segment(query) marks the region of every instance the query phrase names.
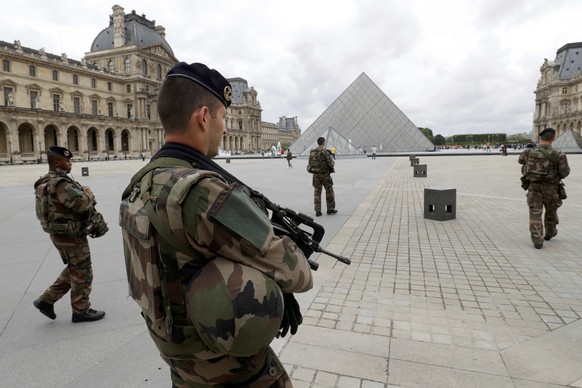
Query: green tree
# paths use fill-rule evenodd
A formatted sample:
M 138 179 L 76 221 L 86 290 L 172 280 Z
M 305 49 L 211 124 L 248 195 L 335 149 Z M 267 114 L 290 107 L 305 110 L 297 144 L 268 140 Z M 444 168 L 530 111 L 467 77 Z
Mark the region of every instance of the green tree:
M 437 145 L 445 145 L 446 141 L 445 137 L 440 134 L 437 134 L 434 138 L 434 144 Z
M 423 128 L 419 127 L 419 129 L 425 136 L 430 141 L 434 143 L 434 139 L 432 130 L 429 128 Z

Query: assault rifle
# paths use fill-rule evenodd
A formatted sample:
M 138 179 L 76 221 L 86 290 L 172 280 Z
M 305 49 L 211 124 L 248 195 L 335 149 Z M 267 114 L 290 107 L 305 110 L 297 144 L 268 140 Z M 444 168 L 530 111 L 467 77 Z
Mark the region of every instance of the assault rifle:
M 316 271 L 320 267 L 318 263 L 308 257 L 314 252 L 326 254 L 347 265 L 351 264 L 351 260 L 343 256 L 324 250 L 319 244 L 324 236 L 325 230 L 322 225 L 318 224 L 310 217 L 306 215 L 287 208 L 283 208 L 272 202 L 262 194 L 254 192 L 253 195 L 258 196 L 260 201 L 271 213 L 271 221 L 275 234 L 279 236 L 287 236 L 293 240 L 302 250 L 308 259 L 309 264 L 312 270 Z M 311 229 L 311 231 L 304 230 L 301 226 Z

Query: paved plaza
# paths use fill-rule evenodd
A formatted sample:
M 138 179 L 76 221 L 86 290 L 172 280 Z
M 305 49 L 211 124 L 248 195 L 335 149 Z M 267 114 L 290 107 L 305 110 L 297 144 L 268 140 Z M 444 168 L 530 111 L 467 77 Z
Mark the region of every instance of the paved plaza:
M 298 296 L 305 320 L 294 337 L 275 340 L 273 345 L 297 387 L 383 388 L 388 387 L 507 387 L 515 388 L 582 387 L 582 155 L 567 155 L 573 172 L 565 181 L 568 197 L 560 211 L 559 235 L 536 251 L 529 237 L 525 192 L 520 188 L 517 154 L 452 155 L 444 152 L 418 156 L 427 167 L 427 177 L 415 178 L 407 155 L 377 158 L 337 159 L 334 178 L 338 215 L 316 218 L 327 229 L 322 247 L 352 259 L 349 267 L 325 255 L 314 255 L 321 267 L 314 274 L 314 289 Z M 128 296 L 118 214 L 121 193 L 132 174 L 144 165 L 143 161 L 120 161 L 76 163 L 72 172 L 81 183 L 91 187 L 111 230 L 105 237 L 90 241 L 94 272 L 92 307 L 108 312 L 99 322 L 72 324 L 69 300 L 65 298 L 55 305 L 56 321 L 41 315 L 31 303 L 52 283 L 62 269 L 62 261 L 35 218 L 32 182 L 47 171 L 47 165 L 0 166 L 0 387 L 170 387 L 169 371 L 152 344 L 136 304 Z M 230 159 L 217 162 L 278 204 L 313 216 L 311 177 L 305 170 L 307 159 L 295 160 L 291 169 L 283 159 Z M 456 188 L 456 219 L 440 222 L 424 218 L 424 188 Z M 89 176 L 81 176 L 81 167 L 89 167 Z

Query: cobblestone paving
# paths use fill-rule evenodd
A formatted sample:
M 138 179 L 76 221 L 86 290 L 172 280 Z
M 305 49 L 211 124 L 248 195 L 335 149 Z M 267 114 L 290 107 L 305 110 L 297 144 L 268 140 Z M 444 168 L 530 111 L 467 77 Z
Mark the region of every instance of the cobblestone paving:
M 528 235 L 528 215 L 524 193 L 518 183 L 519 169 L 515 157 L 458 157 L 453 164 L 450 159 L 438 157 L 424 158 L 428 165 L 427 178 L 414 178 L 408 159 L 399 158 L 330 244 L 353 261 L 351 266 L 336 264 L 305 315 L 305 324 L 343 331 L 390 337 L 392 348 L 399 339 L 467 348 L 500 351 L 561 327 L 582 318 L 582 282 L 580 168 L 581 156 L 572 154 L 569 158 L 573 169 L 572 178 L 566 181 L 567 188 L 573 188 L 571 195 L 559 212 L 562 222 L 558 227 L 560 233 L 540 250 L 534 250 Z M 424 219 L 424 187 L 429 188 L 457 188 L 457 216 L 455 220 L 437 221 Z M 385 387 L 386 381 L 368 381 L 298 367 L 293 372 L 293 378 L 305 386 L 318 387 Z

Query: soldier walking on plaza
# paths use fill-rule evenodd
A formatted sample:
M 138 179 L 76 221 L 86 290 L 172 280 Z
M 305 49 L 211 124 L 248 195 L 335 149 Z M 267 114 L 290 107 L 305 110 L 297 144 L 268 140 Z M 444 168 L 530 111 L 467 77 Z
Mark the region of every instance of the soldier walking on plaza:
M 91 190 L 70 177 L 72 153 L 66 148 L 54 146 L 49 148 L 47 155 L 49 166 L 49 172 L 34 183 L 36 203 L 36 214 L 45 232 L 49 233 L 52 241 L 66 266 L 57 279 L 33 304 L 43 314 L 51 319 L 55 320 L 54 304 L 70 290 L 71 295 L 72 319 L 73 323 L 100 320 L 105 316 L 105 312 L 92 309 L 89 299 L 93 277 L 90 251 L 87 236 L 100 237 L 109 230 L 101 214 L 95 210 L 95 198 Z
M 162 84 L 158 97 L 158 111 L 165 133 L 165 143 L 146 166 L 136 173 L 122 195 L 120 214 L 127 274 L 131 296 L 139 304 L 148 330 L 164 361 L 169 365 L 173 387 L 291 387 L 290 378 L 270 345 L 274 337 L 295 334 L 302 321 L 299 306 L 292 293 L 311 290 L 313 280 L 307 256 L 314 251 L 308 247 L 300 246 L 287 236 L 277 237 L 265 210 L 251 196 L 251 189 L 210 159 L 216 156 L 223 137 L 227 134 L 225 117 L 232 98 L 231 85 L 219 72 L 199 63 L 187 64 L 183 62 L 171 68 Z
M 312 182 L 314 189 L 314 206 L 317 218 L 322 215 L 321 208 L 321 201 L 322 187 L 325 188 L 326 195 L 327 215 L 337 214 L 337 210 L 335 208 L 335 197 L 333 189 L 333 180 L 330 174 L 335 172 L 334 167 L 335 163 L 329 150 L 325 149 L 325 138 L 319 137 L 317 140 L 318 147 L 311 150 L 307 167 L 307 171 L 313 174 Z
M 551 147 L 557 132 L 552 128 L 547 128 L 540 132 L 540 143 L 537 147 L 524 150 L 519 157 L 518 161 L 522 165 L 522 187 L 527 190 L 527 202 L 529 209 L 529 227 L 532 241 L 536 249 L 542 249 L 544 240 L 548 241 L 558 234 L 556 226 L 559 222 L 557 210 L 562 204 L 562 200 L 566 198 L 564 187 L 561 184 L 561 180 L 569 175 L 570 171 L 566 156 L 563 152 Z M 542 214 L 545 207 L 545 215 L 542 223 Z

